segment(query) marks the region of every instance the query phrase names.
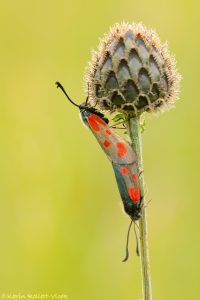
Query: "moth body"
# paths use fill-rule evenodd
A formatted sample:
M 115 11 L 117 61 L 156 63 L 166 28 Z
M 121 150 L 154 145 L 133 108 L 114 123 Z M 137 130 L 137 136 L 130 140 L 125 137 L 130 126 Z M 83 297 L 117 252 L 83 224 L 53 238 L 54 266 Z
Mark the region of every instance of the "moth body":
M 90 129 L 100 145 L 103 150 L 111 162 L 113 167 L 118 187 L 123 203 L 125 212 L 130 216 L 133 221 L 137 221 L 140 217 L 141 210 L 142 198 L 139 181 L 139 172 L 137 164 L 137 160 L 136 155 L 132 148 L 130 144 L 126 141 L 111 128 L 108 126 L 108 121 L 101 112 L 98 111 L 94 108 L 87 108 L 83 103 L 80 107 L 81 117 L 85 125 Z

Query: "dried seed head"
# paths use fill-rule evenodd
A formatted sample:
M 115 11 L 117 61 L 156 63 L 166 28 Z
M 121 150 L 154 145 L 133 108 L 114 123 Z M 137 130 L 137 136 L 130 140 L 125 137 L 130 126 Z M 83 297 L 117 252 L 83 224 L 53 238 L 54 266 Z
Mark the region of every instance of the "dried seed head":
M 169 107 L 177 99 L 180 76 L 177 72 L 174 58 L 168 52 L 168 47 L 166 43 L 162 45 L 156 33 L 152 30 L 147 28 L 142 24 L 129 24 L 124 23 L 120 24 L 116 24 L 105 37 L 101 40 L 98 52 L 94 52 L 86 74 L 86 82 L 89 95 L 88 103 L 91 105 L 96 105 L 103 110 L 118 111 L 135 114 L 147 111 L 155 111 L 162 110 Z

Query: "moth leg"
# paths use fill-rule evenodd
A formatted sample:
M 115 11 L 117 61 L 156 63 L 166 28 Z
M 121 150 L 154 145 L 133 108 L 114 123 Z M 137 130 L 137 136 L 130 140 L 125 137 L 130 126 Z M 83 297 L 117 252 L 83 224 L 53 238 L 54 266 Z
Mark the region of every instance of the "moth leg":
M 140 204 L 143 204 L 143 200 L 145 196 L 146 196 L 148 192 L 147 186 L 145 183 L 144 188 L 143 195 L 141 195 L 141 199 Z
M 87 106 L 89 98 L 89 83 L 88 81 L 87 88 L 88 96 L 87 96 L 85 104 L 87 105 L 85 106 Z
M 88 101 L 89 97 L 90 96 L 87 96 L 85 104 L 87 106 Z
M 94 109 L 96 107 L 98 103 L 98 99 L 97 99 L 95 104 L 93 105 Z
M 119 129 L 125 129 L 126 128 L 125 123 L 124 121 L 120 121 L 114 124 L 115 125 L 110 126 L 110 128 Z M 121 125 L 122 123 L 123 128 L 117 128 L 116 125 Z
M 146 209 L 151 201 L 153 200 L 151 199 L 147 201 L 149 202 L 145 203 L 147 204 L 141 203 L 141 208 Z
M 113 126 L 110 128 L 115 129 L 120 129 L 124 130 L 126 128 L 121 127 L 117 127 Z
M 147 192 L 147 191 L 143 193 L 145 194 L 141 196 L 141 200 L 139 206 L 140 204 L 140 208 L 147 208 L 147 207 L 152 200 L 153 199 L 148 200 L 147 203 L 144 203 L 144 197 L 146 196 Z
M 139 179 L 144 172 L 144 170 L 140 170 L 139 173 Z
M 147 207 L 152 200 L 151 198 L 150 201 L 149 199 L 145 206 L 146 209 Z

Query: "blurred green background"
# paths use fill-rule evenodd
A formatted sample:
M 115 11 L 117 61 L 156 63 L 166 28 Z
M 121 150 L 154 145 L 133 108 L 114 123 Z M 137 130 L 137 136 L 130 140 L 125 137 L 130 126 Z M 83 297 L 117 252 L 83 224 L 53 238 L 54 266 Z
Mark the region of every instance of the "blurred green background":
M 1 144 L 0 153 L 1 179 L 0 236 L 1 240 L 0 253 L 0 294 L 53 293 L 67 294 L 70 300 L 102 299 L 129 300 L 141 298 L 141 280 L 139 259 L 135 256 L 135 239 L 132 232 L 130 248 L 132 258 L 126 263 L 120 262 L 124 256 L 127 227 L 130 219 L 122 213 L 120 199 L 111 166 L 90 132 L 84 128 L 79 119 L 78 110 L 67 102 L 61 92 L 56 89 L 54 82 L 59 79 L 64 85 L 73 99 L 80 103 L 86 98 L 83 92 L 83 80 L 84 70 L 91 55 L 91 49 L 97 46 L 100 38 L 113 23 L 121 21 L 135 22 L 142 21 L 146 26 L 155 28 L 163 41 L 168 40 L 171 52 L 175 54 L 178 61 L 178 68 L 183 77 L 180 99 L 175 108 L 157 117 L 150 117 L 143 138 L 143 149 L 145 178 L 148 190 L 147 199 L 152 200 L 148 207 L 149 242 L 154 300 L 177 299 L 199 299 L 200 257 L 200 242 L 199 237 L 200 223 L 199 178 L 200 128 L 199 117 L 200 103 L 198 94 L 200 57 L 199 47 L 200 5 L 199 1 L 164 1 L 156 0 L 139 2 L 134 0 L 112 1 L 83 1 L 1 0 L 0 5 L 1 54 L 0 59 L 1 105 L 0 112 Z

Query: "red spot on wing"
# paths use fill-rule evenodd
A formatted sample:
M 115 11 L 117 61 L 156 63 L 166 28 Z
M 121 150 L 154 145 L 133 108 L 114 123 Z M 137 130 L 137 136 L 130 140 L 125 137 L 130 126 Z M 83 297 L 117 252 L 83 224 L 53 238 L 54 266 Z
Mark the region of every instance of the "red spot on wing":
M 140 201 L 141 196 L 140 195 L 140 189 L 138 184 L 136 187 L 136 195 L 137 201 Z
M 96 130 L 94 131 L 99 131 L 100 129 L 99 124 L 104 125 L 102 126 L 106 126 L 106 123 L 100 118 L 96 115 L 94 114 L 90 114 L 88 118 L 88 121 L 92 129 Z
M 99 123 L 104 126 L 106 126 L 106 124 L 101 118 L 94 114 L 92 114 L 90 115 L 93 120 Z
M 104 145 L 106 148 L 110 146 L 110 142 L 107 140 L 105 140 L 104 143 Z
M 133 187 L 132 187 L 130 188 L 129 188 L 128 192 L 131 199 L 132 200 L 134 201 L 135 199 L 135 191 Z
M 126 168 L 121 168 L 120 171 L 121 174 L 127 174 L 129 171 L 129 169 L 125 167 Z
M 137 202 L 140 201 L 140 190 L 138 185 L 137 184 L 136 188 L 132 187 L 129 188 L 128 192 L 130 197 L 133 202 Z
M 132 178 L 135 182 L 137 179 L 137 175 L 134 173 L 132 173 Z
M 118 142 L 116 145 L 118 149 L 118 155 L 117 153 L 118 157 L 122 157 L 127 153 L 127 149 L 124 143 L 122 142 Z
M 111 131 L 108 129 L 107 128 L 106 133 L 107 135 L 111 135 Z
M 91 114 L 88 118 L 89 125 L 92 126 L 90 127 L 96 131 L 99 131 L 100 130 L 99 125 L 95 122 L 97 121 L 93 120 L 94 119 L 90 117 L 92 116 Z

